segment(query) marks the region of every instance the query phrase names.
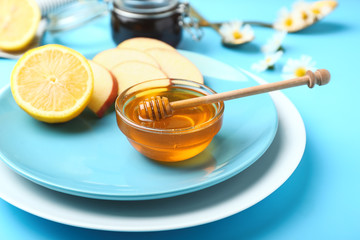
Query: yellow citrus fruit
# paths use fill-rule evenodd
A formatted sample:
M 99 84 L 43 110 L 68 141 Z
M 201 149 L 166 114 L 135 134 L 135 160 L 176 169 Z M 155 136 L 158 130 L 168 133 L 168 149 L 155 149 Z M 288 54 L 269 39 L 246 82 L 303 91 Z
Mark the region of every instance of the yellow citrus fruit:
M 35 0 L 0 0 L 0 49 L 7 51 L 11 51 L 20 50 L 27 46 L 31 42 L 34 37 L 36 33 L 41 16 L 40 10 Z
M 23 57 L 19 59 L 12 72 L 11 77 L 11 88 L 12 94 L 17 104 L 25 111 L 33 117 L 41 121 L 52 123 L 66 122 L 79 115 L 85 108 L 89 102 L 93 89 L 94 82 L 91 67 L 86 58 L 79 53 L 72 49 L 59 45 L 50 44 L 33 49 L 25 53 Z

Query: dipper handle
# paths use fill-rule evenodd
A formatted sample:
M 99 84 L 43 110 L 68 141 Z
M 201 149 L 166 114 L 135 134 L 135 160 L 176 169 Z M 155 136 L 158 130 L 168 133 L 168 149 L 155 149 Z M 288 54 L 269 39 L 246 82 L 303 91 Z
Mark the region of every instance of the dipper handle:
M 268 92 L 304 85 L 308 85 L 309 88 L 313 88 L 316 84 L 320 86 L 329 83 L 330 79 L 330 74 L 328 70 L 324 69 L 320 69 L 314 72 L 310 71 L 307 71 L 305 76 L 261 85 L 215 94 L 171 102 L 170 103 L 166 97 L 161 98 L 158 96 L 147 99 L 139 103 L 139 114 L 142 119 L 159 120 L 171 116 L 174 110 L 179 109 L 193 107 L 205 104 L 209 104 L 221 101 L 224 101 L 244 97 Z

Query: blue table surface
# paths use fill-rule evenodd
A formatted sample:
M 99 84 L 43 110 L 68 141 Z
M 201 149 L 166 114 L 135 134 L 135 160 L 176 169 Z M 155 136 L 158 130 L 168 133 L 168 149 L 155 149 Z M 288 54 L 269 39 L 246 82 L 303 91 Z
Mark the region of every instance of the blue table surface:
M 270 82 L 281 80 L 281 69 L 288 58 L 298 58 L 303 54 L 310 55 L 317 63 L 316 67 L 330 69 L 332 76 L 332 81 L 328 86 L 315 88 L 310 90 L 305 87 L 289 89 L 283 91 L 297 107 L 305 123 L 307 138 L 307 144 L 301 163 L 291 177 L 281 187 L 268 197 L 249 209 L 222 220 L 200 226 L 177 230 L 145 233 L 110 232 L 84 229 L 48 221 L 18 209 L 0 199 L 0 239 L 164 239 L 326 239 L 360 239 L 359 221 L 360 211 L 360 156 L 359 152 L 360 120 L 360 111 L 358 106 L 360 102 L 360 79 L 357 73 L 360 56 L 360 1 L 339 1 L 339 6 L 334 12 L 317 24 L 301 32 L 287 35 L 284 43 L 285 53 L 275 69 L 257 74 Z M 222 46 L 218 35 L 212 29 L 204 29 L 205 37 L 199 42 L 194 42 L 186 33 L 178 48 L 200 53 L 241 68 L 249 70 L 252 63 L 262 58 L 260 48 L 273 33 L 271 29 L 255 28 L 256 38 L 254 42 L 238 48 L 227 48 Z M 243 1 L 231 0 L 217 1 L 195 0 L 189 2 L 211 21 L 238 19 L 261 20 L 270 22 L 274 20 L 279 9 L 283 6 L 291 7 L 292 1 L 283 0 L 275 1 L 260 0 L 256 1 Z M 59 43 L 74 48 L 90 58 L 97 52 L 114 46 L 109 35 L 109 20 L 107 16 L 80 29 L 58 36 L 45 35 L 44 43 Z M 16 61 L 0 59 L 0 87 L 9 83 L 10 73 Z

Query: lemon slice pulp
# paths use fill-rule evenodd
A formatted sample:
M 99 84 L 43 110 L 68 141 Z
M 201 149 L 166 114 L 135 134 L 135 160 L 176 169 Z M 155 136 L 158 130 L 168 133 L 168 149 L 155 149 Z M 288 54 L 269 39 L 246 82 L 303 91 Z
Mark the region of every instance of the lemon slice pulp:
M 78 116 L 85 108 L 89 102 L 93 89 L 93 74 L 90 65 L 84 56 L 72 49 L 63 46 L 51 44 L 36 48 L 29 51 L 21 58 L 19 59 L 12 72 L 11 79 L 11 90 L 16 103 L 25 111 L 33 117 L 41 121 L 52 123 L 66 122 Z
M 41 16 L 40 10 L 35 0 L 0 0 L 0 49 L 7 51 L 13 51 L 20 50 L 26 47 L 33 39 L 36 33 Z

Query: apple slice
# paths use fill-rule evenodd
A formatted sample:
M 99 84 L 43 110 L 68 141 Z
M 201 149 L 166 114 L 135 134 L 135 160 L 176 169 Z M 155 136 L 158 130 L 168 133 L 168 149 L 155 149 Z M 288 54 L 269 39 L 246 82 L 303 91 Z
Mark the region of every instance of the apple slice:
M 114 102 L 117 96 L 118 90 L 118 84 L 115 77 L 106 69 L 100 65 L 90 60 L 88 60 L 90 64 L 93 71 L 94 79 L 94 88 L 93 93 L 91 97 L 90 102 L 87 107 L 92 111 L 99 117 L 101 118 L 109 108 Z
M 114 49 L 109 49 L 101 52 L 94 57 L 93 61 L 105 67 L 110 70 L 111 69 L 115 66 L 123 62 L 135 60 L 147 63 L 159 68 L 159 65 L 155 59 L 148 54 L 139 50 L 122 48 L 112 48 Z
M 190 80 L 203 84 L 204 82 L 203 77 L 201 73 L 197 67 L 189 60 L 185 57 L 176 51 L 166 49 L 156 48 L 152 48 L 154 49 L 149 49 L 145 51 L 153 57 L 160 65 L 160 69 L 164 71 L 167 74 L 169 78 L 177 78 L 181 79 Z
M 166 43 L 156 39 L 150 38 L 140 37 L 136 37 L 138 38 L 132 38 L 124 41 L 120 43 L 117 47 L 120 48 L 125 48 L 136 49 L 142 51 L 153 48 L 160 48 L 176 51 L 176 49 L 170 45 Z
M 152 65 L 138 61 L 126 61 L 128 62 L 121 63 L 111 69 L 112 74 L 114 75 L 117 80 L 118 84 L 118 94 L 119 94 L 126 89 L 131 86 L 135 84 L 143 82 L 148 80 L 168 78 L 166 74 L 158 68 L 157 68 Z

